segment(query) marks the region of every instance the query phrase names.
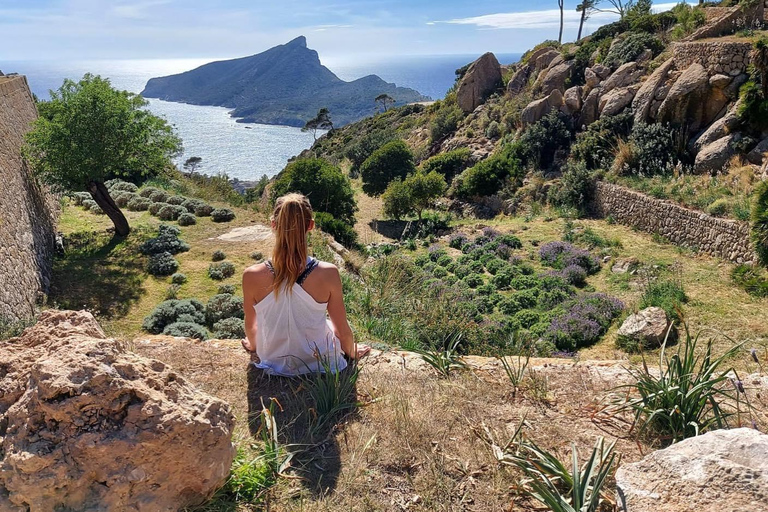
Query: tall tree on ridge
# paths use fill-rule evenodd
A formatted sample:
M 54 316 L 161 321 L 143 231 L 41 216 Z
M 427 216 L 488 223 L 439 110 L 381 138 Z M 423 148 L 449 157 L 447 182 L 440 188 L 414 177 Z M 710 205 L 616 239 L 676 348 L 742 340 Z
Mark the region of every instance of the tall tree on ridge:
M 586 22 L 597 9 L 597 5 L 600 0 L 583 0 L 581 4 L 577 5 L 576 11 L 581 13 L 579 28 L 577 37 L 577 41 L 581 40 L 584 23 Z
M 560 13 L 560 23 L 559 32 L 558 43 L 562 43 L 562 39 L 564 22 L 564 0 L 558 0 L 558 2 Z
M 394 99 L 386 93 L 382 93 L 375 98 L 375 103 L 381 103 L 385 113 L 388 109 L 388 106 L 395 103 Z
M 318 112 L 316 116 L 308 121 L 302 129 L 303 132 L 312 131 L 315 142 L 317 139 L 317 130 L 333 130 L 333 124 L 331 120 L 329 108 L 323 107 Z

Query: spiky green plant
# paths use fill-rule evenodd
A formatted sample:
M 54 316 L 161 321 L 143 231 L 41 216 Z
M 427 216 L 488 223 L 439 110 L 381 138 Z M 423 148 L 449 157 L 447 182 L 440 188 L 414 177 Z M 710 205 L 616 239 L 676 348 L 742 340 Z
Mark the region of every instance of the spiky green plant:
M 461 334 L 455 334 L 451 338 L 444 346 L 431 349 L 425 349 L 417 348 L 413 350 L 420 355 L 422 359 L 436 370 L 441 377 L 449 377 L 454 370 L 467 368 L 466 363 L 462 360 L 458 350 L 461 340 Z
M 632 429 L 636 435 L 654 437 L 664 444 L 672 443 L 716 429 L 729 427 L 728 419 L 735 414 L 731 408 L 723 408 L 723 402 L 738 405 L 739 387 L 726 384 L 732 372 L 736 377 L 735 382 L 740 382 L 734 368 L 725 366 L 729 360 L 741 350 L 742 344 L 726 338 L 733 346 L 719 357 L 712 356 L 713 342 L 709 339 L 703 352 L 698 350 L 699 335 L 693 336 L 685 324 L 685 336 L 674 355 L 667 357 L 667 341 L 661 347 L 658 372 L 650 371 L 644 359 L 642 369 L 627 369 L 635 382 L 619 388 L 628 390 L 627 398 L 617 406 L 619 411 L 630 411 L 634 416 Z
M 513 388 L 513 394 L 516 395 L 525 376 L 530 359 L 530 354 L 518 354 L 520 355 L 509 357 L 498 357 L 499 360 Z
M 360 371 L 360 367 L 355 359 L 345 369 L 339 370 L 331 361 L 330 356 L 324 355 L 319 358 L 324 373 L 311 373 L 303 377 L 303 382 L 307 389 L 314 405 L 313 433 L 317 433 L 323 430 L 334 420 L 344 413 L 354 410 L 359 404 L 356 395 L 356 386 Z

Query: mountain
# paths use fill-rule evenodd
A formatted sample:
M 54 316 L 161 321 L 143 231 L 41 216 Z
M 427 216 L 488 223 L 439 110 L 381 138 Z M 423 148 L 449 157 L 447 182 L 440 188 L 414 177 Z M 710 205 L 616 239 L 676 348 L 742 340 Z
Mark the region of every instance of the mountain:
M 374 98 L 383 93 L 389 94 L 400 105 L 429 99 L 413 89 L 398 87 L 373 74 L 350 82 L 343 81 L 321 63 L 317 52 L 308 48 L 305 36 L 301 36 L 286 44 L 277 46 L 257 55 L 230 60 L 213 62 L 180 74 L 150 79 L 142 93 L 145 97 L 192 104 L 221 106 L 233 109 L 231 114 L 243 122 L 302 126 L 323 107 L 329 108 L 335 126 L 341 126 L 368 116 L 375 112 Z

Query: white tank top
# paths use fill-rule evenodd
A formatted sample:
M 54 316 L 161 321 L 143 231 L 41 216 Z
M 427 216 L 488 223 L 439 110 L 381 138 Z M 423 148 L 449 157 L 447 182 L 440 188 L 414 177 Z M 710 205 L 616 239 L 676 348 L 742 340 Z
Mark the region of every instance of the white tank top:
M 255 366 L 272 375 L 293 376 L 310 373 L 324 373 L 325 369 L 321 361 L 325 360 L 333 371 L 343 370 L 347 365 L 338 339 L 334 334 L 331 322 L 327 318 L 327 303 L 319 303 L 301 286 L 305 279 L 318 263 L 315 258 L 308 258 L 306 269 L 299 278 L 290 291 L 284 288 L 276 299 L 274 291 L 254 306 L 257 319 L 257 354 L 260 360 Z M 273 272 L 271 263 L 267 261 L 267 267 Z

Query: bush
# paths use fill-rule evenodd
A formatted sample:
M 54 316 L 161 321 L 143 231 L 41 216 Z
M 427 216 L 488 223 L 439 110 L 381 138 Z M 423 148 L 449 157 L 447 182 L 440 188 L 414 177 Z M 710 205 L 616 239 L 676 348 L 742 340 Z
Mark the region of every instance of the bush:
M 161 191 L 157 188 L 153 187 L 144 187 L 138 191 L 138 195 L 144 198 L 149 198 L 155 193 Z
M 168 197 L 168 195 L 165 191 L 159 190 L 156 191 L 149 196 L 150 201 L 151 201 L 155 203 L 165 203 Z
M 688 299 L 681 282 L 671 279 L 665 279 L 657 278 L 646 284 L 640 303 L 638 307 L 642 309 L 650 307 L 658 307 L 664 310 L 670 319 L 679 319 L 679 312 L 683 305 Z
M 198 207 L 204 206 L 207 204 L 203 201 L 198 199 L 194 199 L 188 198 L 180 205 L 187 209 L 188 213 L 195 214 L 195 212 Z
M 322 212 L 317 212 L 315 215 L 315 221 L 316 225 L 319 229 L 332 236 L 339 243 L 348 248 L 353 248 L 358 246 L 358 235 L 353 226 L 341 220 L 334 218 L 330 213 Z
M 468 167 L 471 162 L 471 152 L 469 148 L 461 148 L 436 155 L 428 159 L 421 164 L 421 168 L 425 173 L 429 173 L 433 171 L 437 172 L 445 177 L 446 183 L 450 181 Z
M 179 206 L 184 204 L 183 203 L 188 199 L 186 197 L 177 195 L 176 196 L 172 196 L 167 198 L 166 203 L 171 205 L 175 205 Z
M 607 66 L 615 68 L 620 66 L 625 63 L 633 61 L 646 49 L 652 49 L 654 57 L 660 53 L 664 48 L 664 44 L 656 37 L 647 33 L 641 32 L 639 33 L 631 33 L 622 41 L 613 46 L 606 56 L 603 63 Z
M 160 209 L 158 214 L 158 218 L 166 221 L 177 220 L 181 215 L 186 213 L 186 209 L 179 205 L 171 205 L 169 204 Z
M 377 196 L 383 193 L 391 182 L 398 178 L 403 179 L 408 175 L 414 172 L 415 168 L 411 151 L 407 144 L 401 140 L 395 140 L 386 144 L 374 152 L 362 165 L 360 170 L 363 183 L 363 189 L 366 194 Z
M 197 224 L 196 216 L 192 214 L 188 213 L 182 213 L 178 218 L 178 224 L 181 226 L 188 226 Z
M 619 300 L 600 293 L 582 295 L 572 301 L 564 307 L 562 312 L 554 316 L 549 326 L 543 335 L 544 339 L 553 343 L 558 349 L 571 351 L 594 344 L 607 330 L 614 318 L 616 318 L 624 308 L 624 304 Z
M 464 118 L 464 113 L 457 105 L 443 101 L 430 125 L 430 140 L 433 144 L 442 140 L 449 135 L 455 132 L 459 124 Z
M 576 140 L 571 149 L 571 157 L 578 161 L 583 161 L 588 169 L 610 168 L 614 158 L 616 139 L 629 137 L 634 119 L 632 112 L 626 111 L 614 116 L 604 116 L 588 126 L 586 130 L 577 135 Z
M 208 271 L 208 275 L 211 279 L 218 280 L 223 280 L 233 276 L 235 273 L 235 266 L 231 262 L 225 261 L 224 262 L 212 263 L 209 267 Z
M 258 251 L 254 251 L 249 255 L 251 259 L 253 259 L 257 261 L 260 261 L 264 259 L 264 256 L 262 252 Z
M 505 266 L 498 270 L 496 274 L 491 278 L 491 282 L 497 290 L 505 290 L 509 289 L 512 284 L 513 279 L 517 276 L 517 271 L 511 266 Z M 514 288 L 518 289 L 517 287 Z
M 236 286 L 231 284 L 225 284 L 227 285 L 222 285 L 218 287 L 217 295 L 218 294 L 223 294 L 234 295 L 234 294 L 236 290 Z
M 677 152 L 674 134 L 671 128 L 657 123 L 637 123 L 633 128 L 629 141 L 634 151 L 633 159 L 629 164 L 629 172 L 645 176 L 651 176 L 659 174 L 668 174 L 672 171 L 677 160 Z
M 768 267 L 768 181 L 762 181 L 756 188 L 753 194 L 754 200 L 751 215 L 751 236 L 759 261 L 763 266 Z
M 178 271 L 179 265 L 171 253 L 165 252 L 156 254 L 152 254 L 149 258 L 147 266 L 147 272 L 152 275 L 157 276 L 168 276 Z
M 166 206 L 168 206 L 167 203 L 159 202 L 154 202 L 156 203 L 151 203 L 148 209 L 149 213 L 154 216 L 158 216 L 161 209 L 165 207 Z
M 476 273 L 472 273 L 463 278 L 464 283 L 471 288 L 475 288 L 483 284 L 484 282 L 483 278 L 480 274 Z
M 114 180 L 109 180 L 104 183 L 111 195 L 114 192 L 126 192 L 135 193 L 138 191 L 138 187 L 135 184 L 118 179 L 112 179 Z
M 224 222 L 228 222 L 232 221 L 235 217 L 235 213 L 231 209 L 225 208 L 218 208 L 220 209 L 215 209 L 210 212 L 210 215 L 213 221 L 219 223 Z
M 187 277 L 185 274 L 181 273 L 176 273 L 171 276 L 171 282 L 174 284 L 181 285 L 187 282 Z
M 367 134 L 348 147 L 344 154 L 352 163 L 352 171 L 357 172 L 365 160 L 369 158 L 373 152 L 389 142 L 397 138 L 393 130 L 389 128 L 382 130 L 377 130 Z
M 190 322 L 176 322 L 166 326 L 163 330 L 162 334 L 170 336 L 190 338 L 201 340 L 204 340 L 208 338 L 208 333 L 204 326 Z
M 760 272 L 754 267 L 747 265 L 738 265 L 732 270 L 731 275 L 734 282 L 750 294 L 757 297 L 768 297 L 768 278 Z
M 595 176 L 587 168 L 583 162 L 579 162 L 569 161 L 566 166 L 561 179 L 559 188 L 554 192 L 554 203 L 558 205 L 570 207 L 576 209 L 581 215 L 586 214 L 588 207 L 594 196 L 595 186 Z
M 211 216 L 214 210 L 213 206 L 204 203 L 196 206 L 194 212 L 197 217 L 206 217 Z
M 237 318 L 227 318 L 215 323 L 213 327 L 213 336 L 218 339 L 245 339 L 245 331 L 244 320 Z
M 87 192 L 77 192 L 72 195 L 72 201 L 75 206 L 81 206 L 85 200 L 92 200 L 92 196 Z
M 279 197 L 291 192 L 301 193 L 309 198 L 315 212 L 325 212 L 337 219 L 351 225 L 355 224 L 355 214 L 357 208 L 350 181 L 339 168 L 322 159 L 313 158 L 311 159 L 299 159 L 289 164 L 277 177 L 271 189 L 271 199 L 273 203 Z
M 126 208 L 128 204 L 133 198 L 138 197 L 137 194 L 129 192 L 119 192 L 114 198 L 115 203 L 118 207 L 122 208 Z
M 205 307 L 205 318 L 208 325 L 213 326 L 218 322 L 224 319 L 231 318 L 244 318 L 243 303 L 243 298 L 230 294 L 217 294 L 209 300 Z
M 382 196 L 383 204 L 383 214 L 398 220 L 407 215 L 417 215 L 421 220 L 422 212 L 431 205 L 434 200 L 441 197 L 447 186 L 442 175 L 434 171 L 426 174 L 422 171 L 418 171 L 407 177 L 404 181 L 396 180 L 391 182 Z
M 567 117 L 553 109 L 539 121 L 529 127 L 512 146 L 513 155 L 525 166 L 533 166 L 539 169 L 548 170 L 554 162 L 557 152 L 562 149 L 566 149 L 570 146 L 571 134 L 567 123 Z
M 90 207 L 89 210 L 92 214 L 97 215 L 104 215 L 104 211 L 101 208 L 101 207 L 96 204 Z
M 127 209 L 130 211 L 146 211 L 152 203 L 149 199 L 142 197 L 132 197 L 127 204 Z
M 489 139 L 498 139 L 501 135 L 501 127 L 497 121 L 491 121 L 488 125 L 485 131 L 485 136 Z
M 148 240 L 141 245 L 139 249 L 142 254 L 149 255 L 159 254 L 165 252 L 172 254 L 177 254 L 183 252 L 189 251 L 190 247 L 183 241 L 179 239 L 180 230 L 176 227 L 165 224 L 161 224 L 158 229 L 158 236 Z
M 98 204 L 92 199 L 86 199 L 81 202 L 83 208 L 88 211 L 92 209 L 93 208 L 97 208 Z
M 454 181 L 453 192 L 456 196 L 466 199 L 479 196 L 488 196 L 497 193 L 508 178 L 512 179 L 515 187 L 519 186 L 524 174 L 519 161 L 513 156 L 512 145 L 508 145 L 500 152 L 463 171 Z
M 217 250 L 212 253 L 212 261 L 215 262 L 222 261 L 226 259 L 227 257 L 225 253 L 221 250 Z
M 544 244 L 540 247 L 539 254 L 542 264 L 560 270 L 573 265 L 581 266 L 590 276 L 600 270 L 600 263 L 598 259 L 585 250 L 577 248 L 571 244 L 566 242 L 555 241 Z
M 167 325 L 180 321 L 190 322 L 200 324 L 205 324 L 205 306 L 199 301 L 195 299 L 187 299 L 183 300 L 167 300 L 158 305 L 144 320 L 142 325 L 142 329 L 152 334 L 160 334 Z

